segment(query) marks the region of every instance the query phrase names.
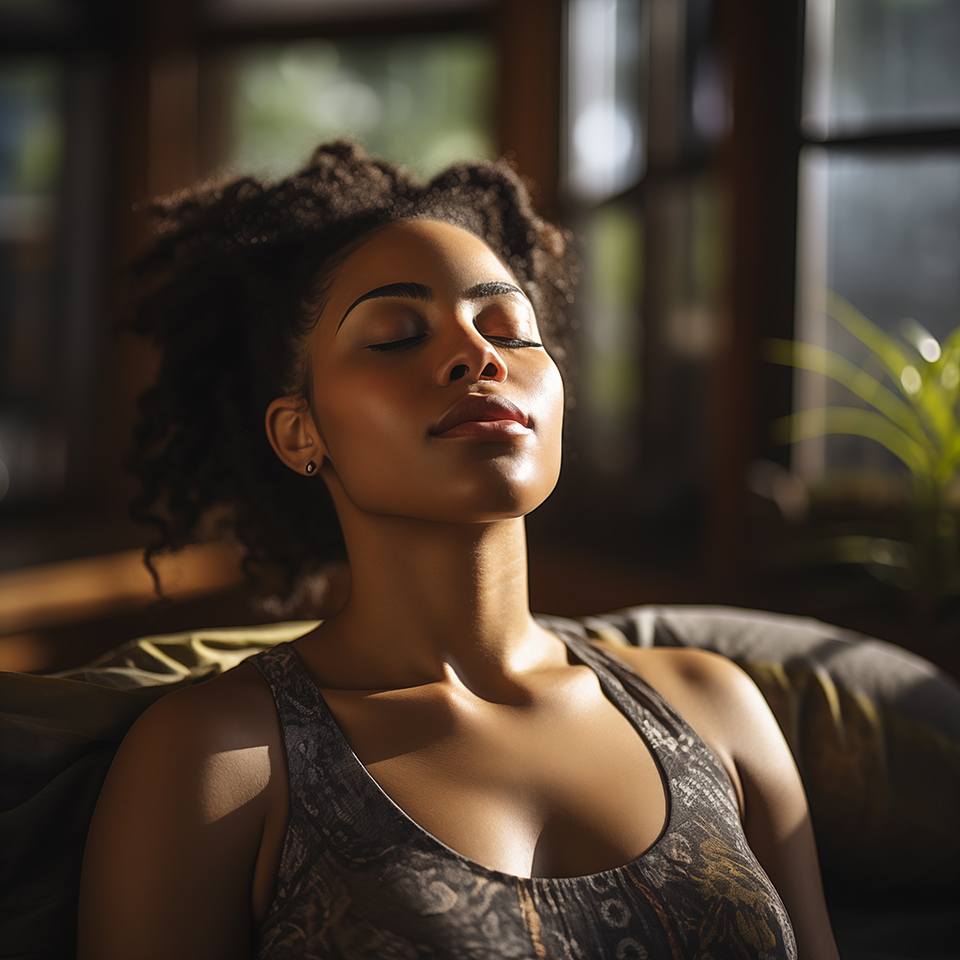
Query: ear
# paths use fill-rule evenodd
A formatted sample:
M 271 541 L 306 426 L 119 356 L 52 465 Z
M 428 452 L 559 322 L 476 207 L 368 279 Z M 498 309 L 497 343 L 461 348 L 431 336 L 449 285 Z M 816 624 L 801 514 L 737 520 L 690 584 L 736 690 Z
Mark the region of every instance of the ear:
M 265 427 L 268 440 L 281 461 L 297 473 L 306 474 L 306 466 L 311 461 L 320 466 L 326 454 L 325 444 L 314 419 L 309 405 L 301 395 L 279 397 L 270 403 L 265 416 Z

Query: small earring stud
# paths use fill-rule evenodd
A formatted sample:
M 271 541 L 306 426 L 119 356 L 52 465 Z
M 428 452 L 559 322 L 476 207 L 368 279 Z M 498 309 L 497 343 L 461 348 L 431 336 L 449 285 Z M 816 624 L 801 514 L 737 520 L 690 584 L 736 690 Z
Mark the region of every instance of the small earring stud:
M 311 475 L 315 472 L 317 468 L 316 464 L 313 460 L 309 460 L 305 467 L 305 472 L 307 475 Z

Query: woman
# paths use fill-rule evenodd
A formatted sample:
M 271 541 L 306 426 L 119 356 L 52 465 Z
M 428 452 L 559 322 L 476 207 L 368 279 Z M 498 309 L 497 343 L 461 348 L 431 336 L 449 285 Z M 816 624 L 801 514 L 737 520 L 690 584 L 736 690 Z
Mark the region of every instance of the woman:
M 135 463 L 146 484 L 140 507 L 162 523 L 161 547 L 181 544 L 213 510 L 226 515 L 254 563 L 278 563 L 292 583 L 328 560 L 342 535 L 351 574 L 350 594 L 341 611 L 291 645 L 281 645 L 208 682 L 170 694 L 147 712 L 125 739 L 103 791 L 87 843 L 81 907 L 80 960 L 165 957 L 484 958 L 835 957 L 805 800 L 791 756 L 760 694 L 734 665 L 708 653 L 686 650 L 607 650 L 537 624 L 528 611 L 524 517 L 549 495 L 559 475 L 563 402 L 561 375 L 540 337 L 555 334 L 569 294 L 569 260 L 564 235 L 537 218 L 518 179 L 502 165 L 462 165 L 423 187 L 343 143 L 319 149 L 307 169 L 273 188 L 246 181 L 187 194 L 159 208 L 167 226 L 146 266 L 164 276 L 138 317 L 165 350 L 159 382 L 145 400 Z

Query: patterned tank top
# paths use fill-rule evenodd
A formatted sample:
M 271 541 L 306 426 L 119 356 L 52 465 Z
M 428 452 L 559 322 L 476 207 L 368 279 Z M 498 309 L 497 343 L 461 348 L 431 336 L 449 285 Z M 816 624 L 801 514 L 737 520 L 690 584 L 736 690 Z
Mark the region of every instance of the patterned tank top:
M 682 958 L 764 960 L 797 957 L 790 922 L 777 892 L 752 853 L 740 825 L 733 788 L 718 759 L 674 710 L 617 658 L 593 646 L 586 639 L 550 623 L 577 659 L 595 671 L 606 696 L 621 710 L 647 744 L 662 771 L 669 805 L 665 830 L 647 851 L 620 867 L 585 876 L 524 878 L 487 868 L 455 852 L 415 823 L 388 797 L 355 756 L 291 644 L 282 644 L 251 658 L 272 689 L 283 730 L 289 774 L 289 818 L 274 901 L 257 935 L 253 955 L 264 960 L 408 960 L 415 958 L 470 960 L 600 960 L 678 960 Z

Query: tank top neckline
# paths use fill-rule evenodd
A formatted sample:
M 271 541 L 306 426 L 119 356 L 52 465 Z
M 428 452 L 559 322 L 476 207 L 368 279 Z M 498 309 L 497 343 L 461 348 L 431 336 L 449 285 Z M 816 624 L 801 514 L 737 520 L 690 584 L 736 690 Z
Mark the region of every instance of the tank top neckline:
M 375 801 L 386 805 L 407 827 L 445 855 L 464 864 L 473 872 L 514 883 L 534 883 L 540 885 L 566 885 L 598 881 L 617 875 L 649 857 L 677 827 L 678 810 L 671 785 L 669 752 L 658 748 L 641 724 L 642 718 L 652 716 L 650 709 L 643 706 L 625 690 L 620 680 L 605 662 L 604 655 L 566 626 L 551 621 L 548 629 L 561 640 L 578 661 L 595 673 L 605 695 L 631 725 L 649 752 L 659 773 L 666 809 L 663 826 L 653 842 L 642 851 L 623 864 L 592 873 L 558 877 L 542 876 L 522 876 L 487 866 L 450 847 L 420 824 L 396 803 L 364 766 L 345 736 L 318 686 L 310 675 L 292 642 L 282 642 L 271 649 L 279 654 L 288 657 L 315 699 L 320 721 L 329 724 L 339 749 L 341 761 L 351 769 Z M 632 675 L 657 704 L 668 706 L 660 695 L 636 675 Z

